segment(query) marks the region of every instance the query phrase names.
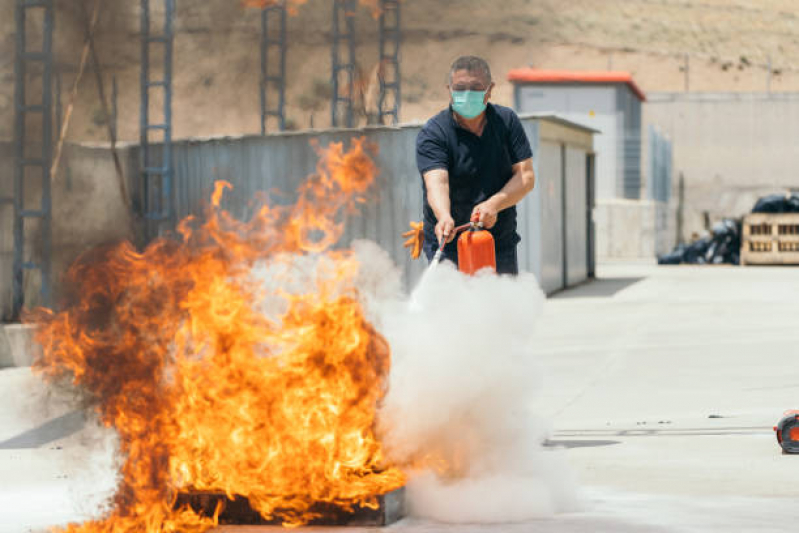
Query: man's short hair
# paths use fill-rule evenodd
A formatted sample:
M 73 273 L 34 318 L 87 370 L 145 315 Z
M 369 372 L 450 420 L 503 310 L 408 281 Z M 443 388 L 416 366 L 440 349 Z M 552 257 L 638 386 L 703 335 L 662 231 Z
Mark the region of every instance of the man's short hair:
M 451 83 L 453 74 L 459 70 L 465 70 L 472 74 L 478 74 L 484 77 L 489 85 L 492 81 L 490 68 L 487 62 L 482 58 L 475 56 L 460 56 L 452 64 L 448 76 L 448 83 Z

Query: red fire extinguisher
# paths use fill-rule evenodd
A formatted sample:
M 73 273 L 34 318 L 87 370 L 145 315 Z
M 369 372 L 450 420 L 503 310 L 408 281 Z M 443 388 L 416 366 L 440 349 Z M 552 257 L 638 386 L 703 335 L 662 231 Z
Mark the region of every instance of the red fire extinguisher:
M 471 222 L 457 227 L 453 230 L 456 235 L 462 232 L 457 242 L 459 271 L 471 275 L 484 268 L 489 268 L 496 273 L 496 264 L 494 240 L 490 232 L 484 229 L 475 216 Z M 443 257 L 446 241 L 442 240 L 439 247 L 432 260 L 430 267 L 432 268 L 440 262 Z
M 461 272 L 471 275 L 485 268 L 489 268 L 496 273 L 496 263 L 494 238 L 489 231 L 483 229 L 482 225 L 475 216 L 470 223 L 468 230 L 461 234 L 458 240 L 457 246 L 458 250 L 458 265 Z

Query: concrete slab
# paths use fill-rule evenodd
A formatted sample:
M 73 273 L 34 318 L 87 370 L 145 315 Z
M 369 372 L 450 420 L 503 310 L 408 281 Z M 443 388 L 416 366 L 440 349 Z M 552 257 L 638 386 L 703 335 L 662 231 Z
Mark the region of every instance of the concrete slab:
M 11 348 L 8 342 L 5 332 L 5 326 L 0 326 L 0 369 L 14 366 L 14 360 L 11 353 Z
M 2 327 L 8 351 L 4 359 L 8 361 L 9 365 L 3 365 L 0 359 L 0 365 L 5 366 L 27 367 L 31 366 L 40 349 L 33 339 L 35 329 L 33 326 L 25 324 L 7 324 Z M 0 344 L 0 358 L 2 354 L 3 349 Z
M 599 266 L 600 281 L 565 291 L 550 299 L 537 326 L 535 351 L 548 376 L 535 409 L 550 418 L 553 428 L 550 446 L 562 446 L 579 479 L 587 505 L 583 511 L 517 524 L 446 524 L 406 519 L 386 529 L 394 531 L 443 532 L 532 531 L 560 533 L 608 531 L 618 532 L 795 531 L 795 504 L 799 489 L 795 480 L 799 457 L 781 455 L 771 428 L 786 409 L 799 407 L 799 332 L 799 285 L 795 281 L 797 270 L 791 268 L 675 267 L 615 264 Z M 0 506 L 14 512 L 4 517 L 0 531 L 27 531 L 87 515 L 68 507 L 70 486 L 54 477 L 65 473 L 62 461 L 67 453 L 79 453 L 80 437 L 86 430 L 54 440 L 20 437 L 72 411 L 66 406 L 32 422 L 24 415 L 35 380 L 26 369 L 0 370 L 0 439 L 18 446 L 41 443 L 36 448 L 0 449 Z M 261 527 L 224 527 L 218 532 L 253 533 L 266 530 Z M 67 416 L 55 424 L 65 432 L 74 421 Z M 35 512 L 47 507 L 49 516 Z

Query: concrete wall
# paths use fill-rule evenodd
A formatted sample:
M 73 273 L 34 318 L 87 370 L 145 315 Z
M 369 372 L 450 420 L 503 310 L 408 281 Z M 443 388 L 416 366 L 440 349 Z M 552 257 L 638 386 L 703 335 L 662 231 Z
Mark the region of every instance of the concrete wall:
M 648 101 L 644 108 L 644 126 L 654 125 L 673 141 L 672 209 L 676 208 L 677 188 L 681 174 L 685 183 L 685 194 L 683 239 L 704 229 L 704 212 L 708 213 L 711 223 L 724 217 L 739 216 L 749 212 L 759 196 L 799 188 L 797 164 L 799 156 L 799 94 L 731 94 L 656 93 L 648 95 Z
M 594 212 L 594 219 L 598 228 L 596 239 L 597 248 L 596 255 L 598 261 L 651 258 L 671 250 L 676 242 L 676 215 L 674 207 L 661 202 L 650 200 L 633 200 L 617 199 L 615 200 L 597 200 Z
M 52 268 L 54 299 L 58 299 L 58 279 L 80 253 L 95 245 L 127 236 L 129 226 L 126 220 L 127 205 L 122 201 L 112 158 L 109 148 L 66 145 L 59 173 L 52 186 Z M 0 318 L 8 318 L 11 313 L 13 254 L 14 246 L 13 231 L 14 223 L 12 204 L 2 204 L 0 208 Z M 0 143 L 0 195 L 13 197 L 14 152 L 12 143 Z M 42 253 L 38 220 L 27 220 L 25 230 L 25 260 L 39 261 Z M 40 278 L 37 271 L 27 271 L 23 279 L 26 306 L 40 305 Z M 25 186 L 26 206 L 36 208 L 40 201 L 41 189 L 41 177 L 28 176 Z M 130 149 L 122 148 L 120 154 L 129 180 L 133 170 Z

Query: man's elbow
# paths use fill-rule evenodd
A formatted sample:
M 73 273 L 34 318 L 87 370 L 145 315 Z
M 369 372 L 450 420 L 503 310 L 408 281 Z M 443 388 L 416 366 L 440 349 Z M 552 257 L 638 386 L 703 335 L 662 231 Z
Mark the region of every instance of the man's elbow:
M 525 195 L 529 193 L 534 189 L 535 185 L 535 176 L 533 172 L 529 172 L 523 181 L 524 185 L 524 189 Z

